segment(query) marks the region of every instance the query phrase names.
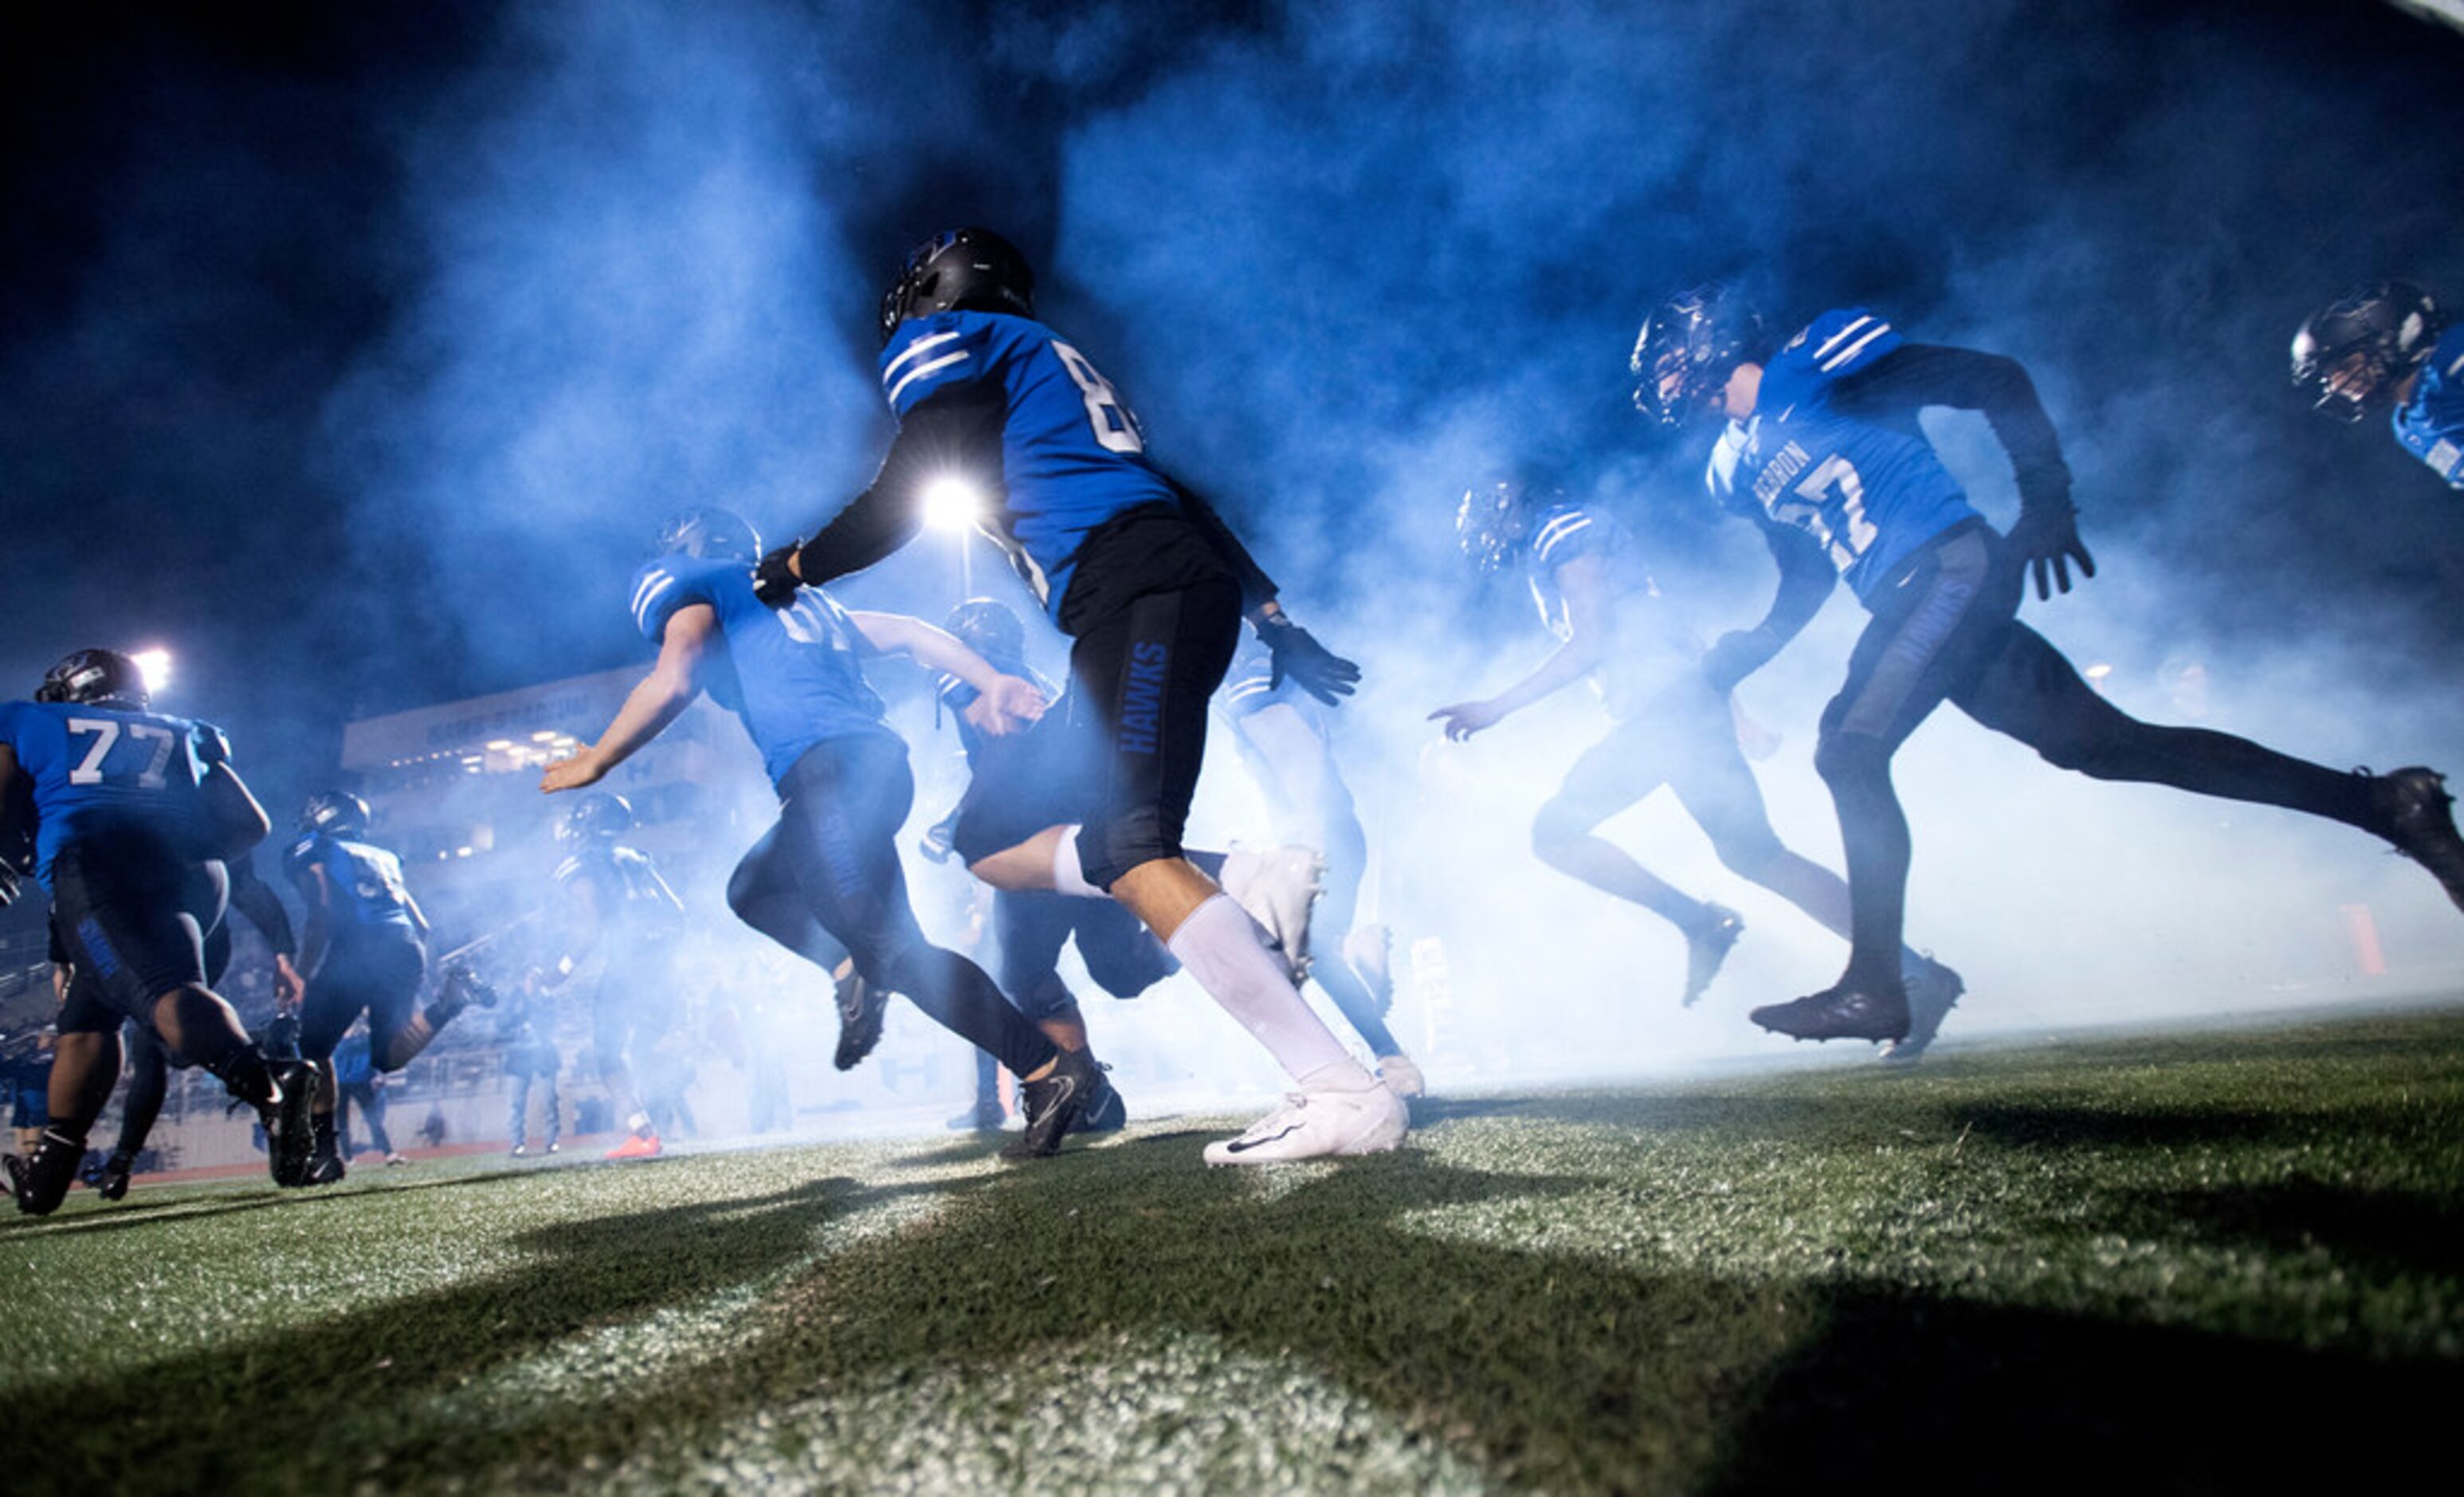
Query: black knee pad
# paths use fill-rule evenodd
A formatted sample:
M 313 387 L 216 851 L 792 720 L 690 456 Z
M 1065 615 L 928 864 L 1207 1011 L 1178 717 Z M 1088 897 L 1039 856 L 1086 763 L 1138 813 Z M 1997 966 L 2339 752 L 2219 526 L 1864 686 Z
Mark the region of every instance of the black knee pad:
M 1076 999 L 1057 973 L 1047 973 L 1018 999 L 1018 1006 L 1023 1016 L 1033 1023 L 1058 1018 L 1076 1011 Z

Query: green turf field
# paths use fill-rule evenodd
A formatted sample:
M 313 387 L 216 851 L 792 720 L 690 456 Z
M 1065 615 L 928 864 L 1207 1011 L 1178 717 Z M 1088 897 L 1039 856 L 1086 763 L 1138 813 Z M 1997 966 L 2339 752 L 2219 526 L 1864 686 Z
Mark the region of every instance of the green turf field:
M 2448 1464 L 2449 1421 L 2464 1410 L 2464 1011 L 2187 1037 L 2142 1037 L 1939 1056 L 1904 1075 L 1863 1066 L 1707 1084 L 1454 1102 L 1395 1157 L 1239 1174 L 1198 1164 L 1215 1121 L 1159 1124 L 1029 1170 L 1001 1170 L 972 1139 L 708 1156 L 641 1165 L 517 1169 L 479 1159 L 369 1174 L 313 1196 L 245 1184 L 141 1190 L 116 1208 L 78 1191 L 56 1218 L 0 1223 L 8 1284 L 0 1359 L 9 1492 L 597 1487 L 1761 1490 L 1912 1482 L 1912 1488 L 2376 1489 L 2406 1466 Z

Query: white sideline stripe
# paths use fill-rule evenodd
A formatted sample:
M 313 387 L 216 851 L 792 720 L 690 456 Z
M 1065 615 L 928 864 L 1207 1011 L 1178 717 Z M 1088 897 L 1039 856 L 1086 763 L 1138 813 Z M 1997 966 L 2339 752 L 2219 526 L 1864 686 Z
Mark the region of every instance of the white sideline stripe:
M 1813 357 L 1819 360 L 1827 356 L 1841 341 L 1866 326 L 1873 320 L 1870 317 L 1860 317 L 1850 323 L 1815 350 Z
M 1883 322 L 1824 363 L 1822 367 L 1826 373 L 1851 362 L 1874 341 L 1889 331 L 1889 324 Z
M 930 349 L 957 339 L 961 335 L 956 331 L 947 331 L 918 339 L 888 365 L 883 372 L 885 382 L 904 363 Z
M 902 391 L 915 381 L 951 365 L 966 361 L 972 356 L 963 349 L 915 367 L 889 389 L 888 401 L 894 408 Z

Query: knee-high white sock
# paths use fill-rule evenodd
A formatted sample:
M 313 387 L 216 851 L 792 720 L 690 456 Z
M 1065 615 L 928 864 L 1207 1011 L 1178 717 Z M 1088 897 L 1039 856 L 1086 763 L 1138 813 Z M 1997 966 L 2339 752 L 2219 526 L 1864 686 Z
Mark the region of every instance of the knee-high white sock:
M 1110 897 L 1105 891 L 1091 884 L 1084 874 L 1077 845 L 1080 826 L 1073 825 L 1064 828 L 1054 852 L 1052 874 L 1055 892 L 1071 896 L 1100 898 Z
M 1360 1090 L 1376 1084 L 1350 1056 L 1298 993 L 1281 962 L 1266 949 L 1265 932 L 1230 896 L 1218 894 L 1202 902 L 1174 933 L 1165 945 L 1208 993 L 1268 1050 L 1285 1070 L 1307 1089 Z

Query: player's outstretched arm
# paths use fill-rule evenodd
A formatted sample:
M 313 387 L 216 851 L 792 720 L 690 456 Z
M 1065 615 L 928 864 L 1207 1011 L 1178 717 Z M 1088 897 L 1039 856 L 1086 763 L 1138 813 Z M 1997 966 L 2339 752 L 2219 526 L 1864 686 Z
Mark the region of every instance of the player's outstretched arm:
M 823 584 L 878 563 L 912 540 L 924 525 L 924 493 L 932 484 L 956 476 L 992 493 L 999 488 L 1001 469 L 1001 439 L 1007 406 L 998 386 L 970 385 L 941 390 L 909 410 L 872 483 L 808 540 L 788 543 L 765 555 L 756 572 L 756 595 L 772 606 L 784 606 L 800 584 Z
M 959 678 L 979 693 L 964 711 L 968 720 L 990 736 L 1004 736 L 1040 718 L 1048 704 L 1040 690 L 1030 681 L 1003 674 L 967 645 L 946 631 L 911 616 L 880 612 L 850 612 L 849 619 L 872 648 L 883 652 L 906 654 L 925 668 Z
M 2055 429 L 2025 368 L 2008 357 L 1950 346 L 1908 343 L 1886 354 L 1869 368 L 1843 379 L 1834 407 L 1849 416 L 1915 412 L 1927 405 L 1975 410 L 1984 414 L 2012 462 L 2022 513 L 2008 534 L 2012 550 L 2033 571 L 2039 599 L 2071 589 L 2070 566 L 2076 563 L 2083 579 L 2095 576 L 2094 561 L 2079 536 L 2069 471 Z
M 1446 737 L 1460 742 L 1592 673 L 1604 663 L 1609 628 L 1610 599 L 1603 559 L 1594 553 L 1573 557 L 1553 568 L 1553 578 L 1564 605 L 1569 636 L 1533 671 L 1494 697 L 1444 706 L 1430 714 L 1428 720 L 1441 721 Z
M 703 669 L 720 642 L 716 612 L 709 604 L 693 603 L 676 610 L 665 624 L 658 662 L 630 693 L 597 741 L 544 768 L 540 787 L 544 794 L 592 785 L 657 736 L 699 694 Z
M 1818 612 L 1836 587 L 1837 572 L 1818 543 L 1798 529 L 1765 520 L 1759 526 L 1780 573 L 1779 584 L 1765 617 L 1750 629 L 1729 631 L 1714 643 L 1702 659 L 1701 671 L 1715 690 L 1726 693 L 1768 663 L 1800 633 Z

